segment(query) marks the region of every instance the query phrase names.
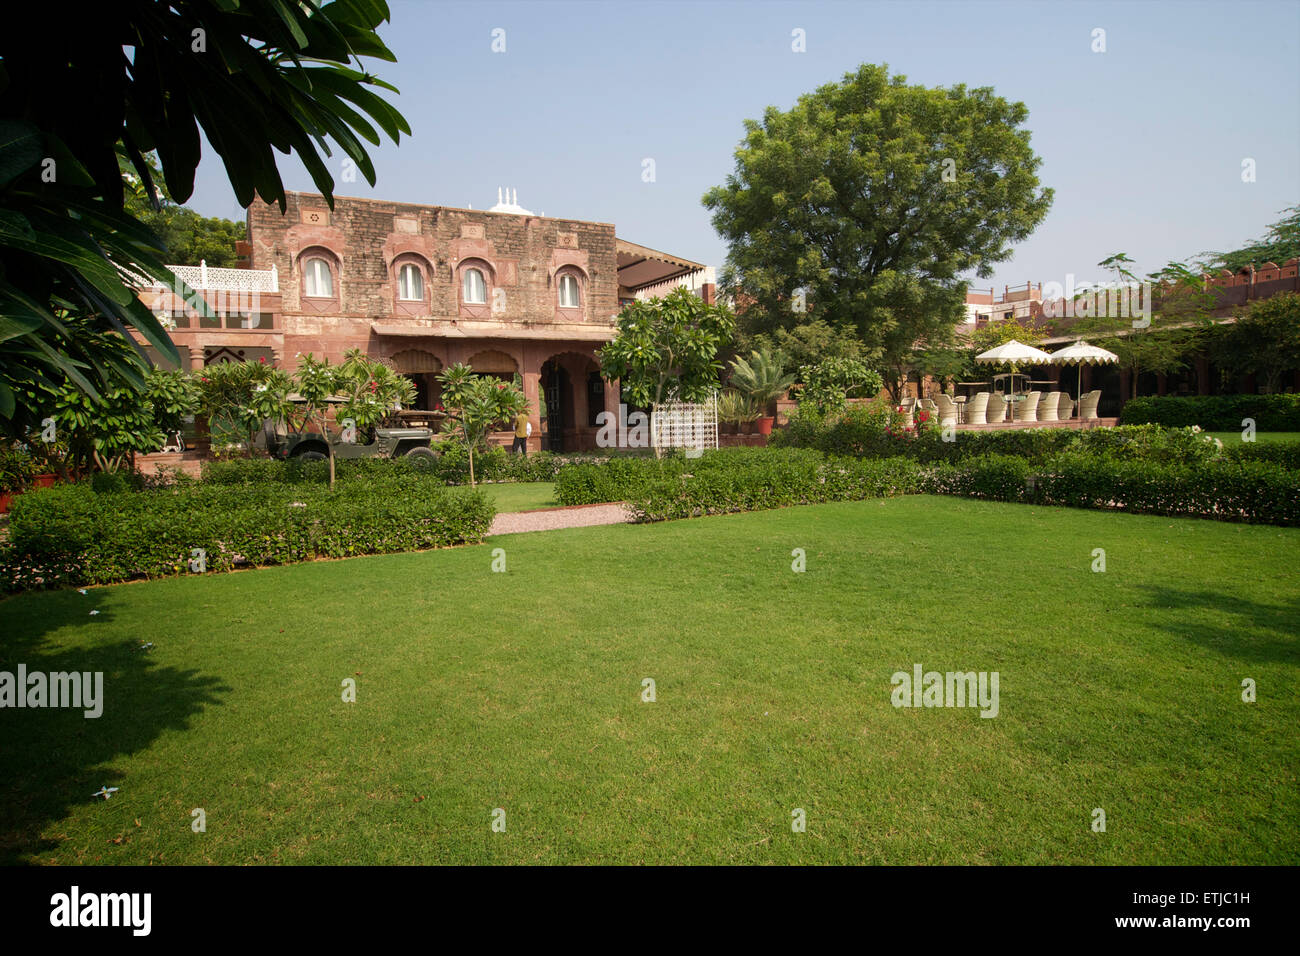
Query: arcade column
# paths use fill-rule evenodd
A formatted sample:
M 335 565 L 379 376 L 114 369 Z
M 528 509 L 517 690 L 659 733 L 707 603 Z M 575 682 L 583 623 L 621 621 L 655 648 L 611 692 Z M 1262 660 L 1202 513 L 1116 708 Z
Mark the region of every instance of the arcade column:
M 527 447 L 530 452 L 541 450 L 540 391 L 540 369 L 526 369 L 521 376 L 525 395 L 529 408 L 529 420 L 532 425 L 532 434 L 527 441 Z

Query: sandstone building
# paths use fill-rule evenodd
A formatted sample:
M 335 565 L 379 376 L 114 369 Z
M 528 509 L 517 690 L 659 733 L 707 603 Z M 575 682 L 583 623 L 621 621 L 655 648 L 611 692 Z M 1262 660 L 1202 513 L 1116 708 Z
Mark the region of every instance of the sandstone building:
M 521 378 L 533 419 L 532 449 L 575 450 L 594 448 L 597 413 L 619 408 L 619 387 L 600 378 L 595 352 L 614 335 L 614 319 L 624 302 L 687 284 L 710 302 L 715 294 L 710 268 L 617 238 L 614 225 L 535 215 L 499 193 L 497 205 L 483 211 L 337 196 L 332 211 L 319 194 L 290 192 L 285 215 L 276 205 L 254 204 L 247 212 L 248 238 L 240 247 L 242 269 L 176 268 L 179 277 L 201 293 L 220 318 L 203 320 L 170 289 L 145 289 L 145 300 L 168 323 L 186 368 L 224 361 L 269 361 L 291 371 L 307 352 L 337 361 L 352 347 L 386 360 L 416 383 L 418 395 L 410 420 L 435 420 L 440 398 L 436 374 L 460 361 L 485 374 Z

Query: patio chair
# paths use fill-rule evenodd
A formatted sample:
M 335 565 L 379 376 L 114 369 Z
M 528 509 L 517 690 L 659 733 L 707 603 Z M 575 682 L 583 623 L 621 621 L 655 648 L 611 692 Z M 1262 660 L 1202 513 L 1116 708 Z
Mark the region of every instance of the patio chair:
M 1015 421 L 1022 422 L 1036 422 L 1038 418 L 1038 410 L 1042 393 L 1038 391 L 1030 391 L 1022 402 L 1017 403 L 1014 416 Z
M 959 414 L 957 406 L 947 394 L 939 394 L 936 399 L 936 403 L 938 418 L 942 426 L 950 424 L 954 425 L 958 423 L 959 419 Z
M 1045 392 L 1041 396 L 1038 412 L 1038 421 L 1053 422 L 1058 420 L 1057 414 L 1058 400 L 1059 393 L 1055 392 Z
M 988 405 L 990 393 L 986 392 L 979 392 L 966 403 L 966 424 L 986 424 L 986 412 Z
M 1074 401 L 1068 392 L 1059 392 L 1057 411 L 1057 419 L 1061 421 L 1065 421 L 1069 420 L 1073 417 Z
M 1085 420 L 1095 420 L 1099 417 L 1097 412 L 1098 406 L 1101 396 L 1101 390 L 1094 390 L 1082 396 L 1079 406 L 1079 418 Z
M 1000 393 L 991 393 L 988 401 L 987 410 L 985 416 L 987 423 L 992 424 L 1003 422 L 1007 406 L 1007 402 Z

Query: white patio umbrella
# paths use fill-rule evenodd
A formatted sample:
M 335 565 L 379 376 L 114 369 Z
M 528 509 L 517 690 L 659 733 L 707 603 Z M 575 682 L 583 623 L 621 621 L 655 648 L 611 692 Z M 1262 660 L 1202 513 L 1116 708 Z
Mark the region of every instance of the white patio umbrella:
M 1028 365 L 1045 364 L 1051 362 L 1051 356 L 1046 352 L 1013 339 L 1008 342 L 977 355 L 975 361 L 986 364 L 1010 364 L 1014 367 L 1020 365 Z M 1013 375 L 1011 385 L 1013 389 L 1015 380 Z
M 1053 359 L 1050 354 L 1034 347 L 1019 342 L 1014 339 L 1004 344 L 979 354 L 974 358 L 978 362 L 989 364 L 1000 364 L 1005 363 L 1017 365 L 1026 364 L 1032 365 L 1049 363 Z
M 1078 400 L 1082 400 L 1081 387 L 1081 371 L 1084 364 L 1095 365 L 1119 362 L 1119 357 L 1114 353 L 1099 347 L 1093 346 L 1082 340 L 1078 340 L 1074 343 L 1051 354 L 1050 359 L 1053 364 L 1076 364 L 1078 368 L 1076 391 Z

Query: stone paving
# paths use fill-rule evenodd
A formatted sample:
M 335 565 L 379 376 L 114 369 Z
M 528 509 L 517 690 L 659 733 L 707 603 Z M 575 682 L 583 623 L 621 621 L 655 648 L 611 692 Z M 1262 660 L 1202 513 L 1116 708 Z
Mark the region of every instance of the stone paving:
M 573 506 L 498 514 L 489 531 L 489 536 L 504 534 L 624 523 L 629 521 L 630 517 L 624 503 Z

